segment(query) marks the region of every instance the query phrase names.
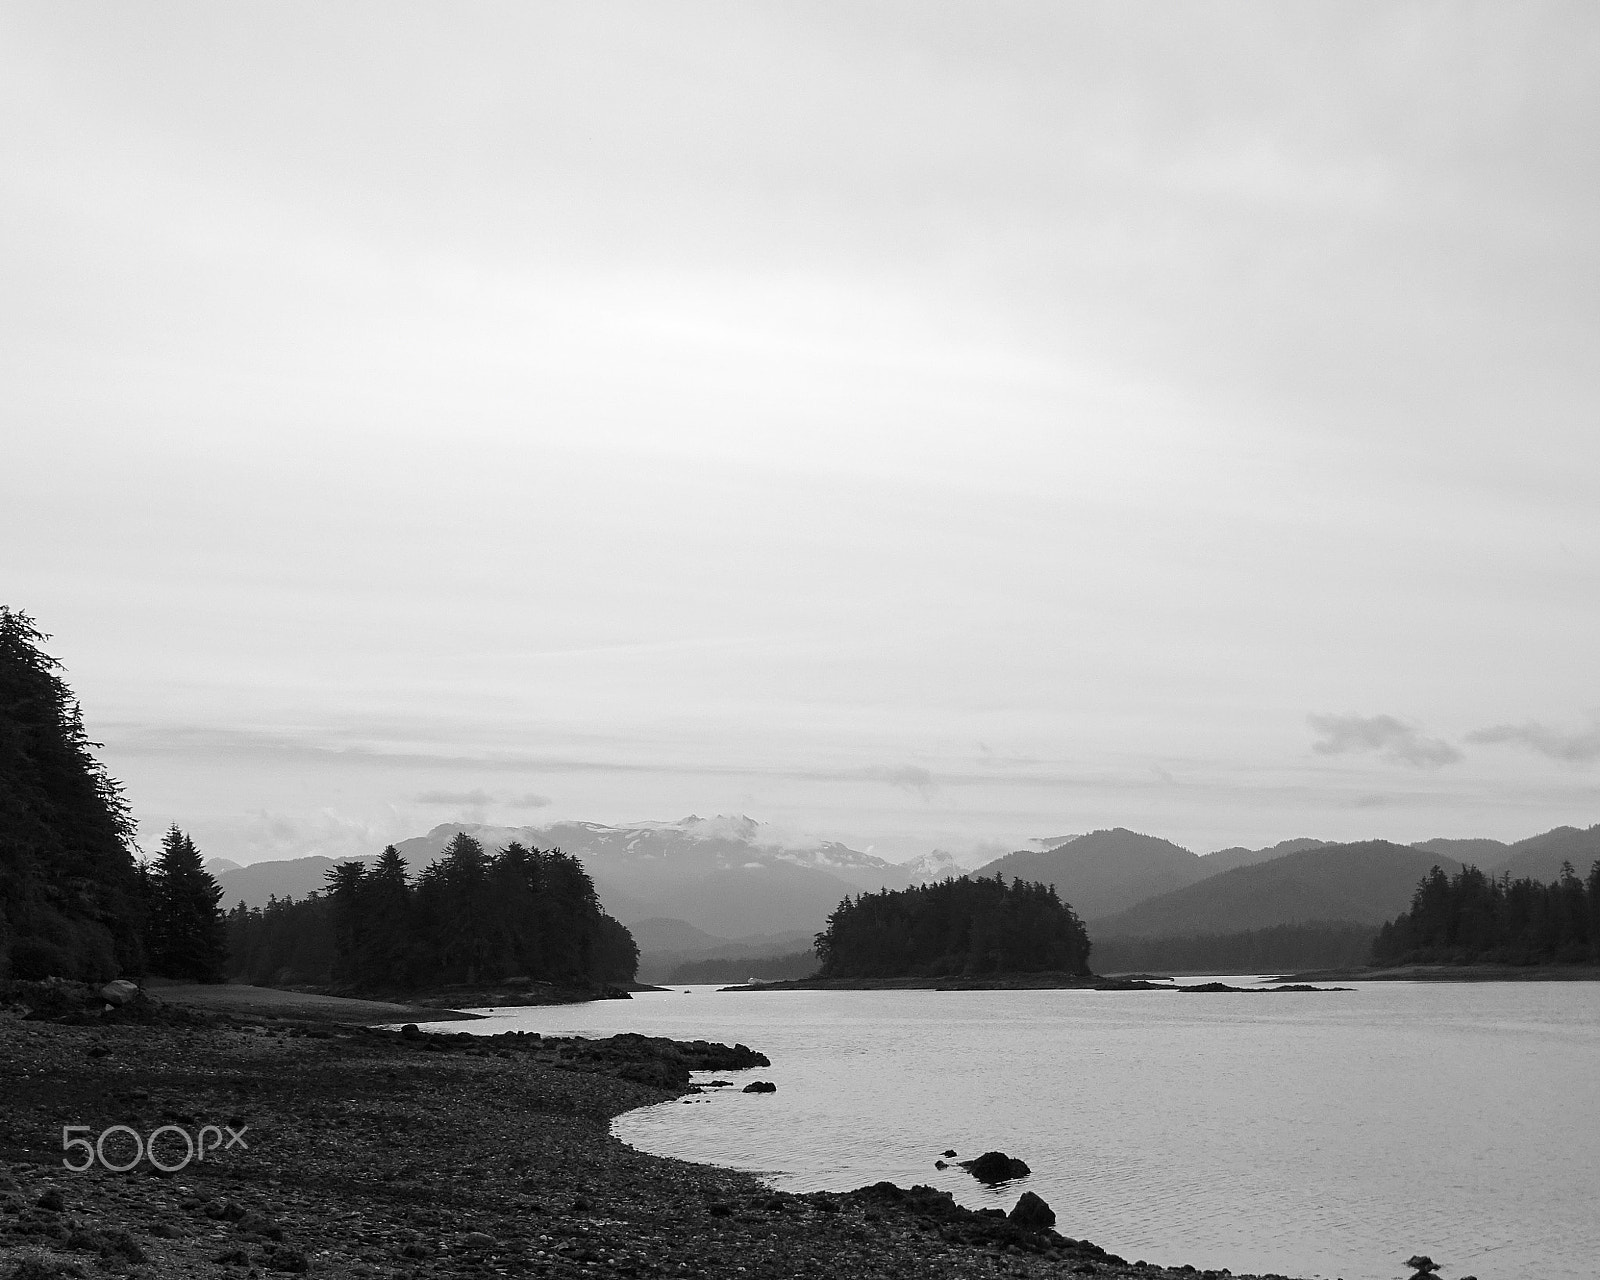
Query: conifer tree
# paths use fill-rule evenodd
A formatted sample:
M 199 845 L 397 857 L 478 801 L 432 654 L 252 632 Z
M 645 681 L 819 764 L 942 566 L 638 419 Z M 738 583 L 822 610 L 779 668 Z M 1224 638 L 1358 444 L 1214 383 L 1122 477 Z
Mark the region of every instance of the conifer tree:
M 223 890 L 204 867 L 200 854 L 191 839 L 174 824 L 164 836 L 161 852 L 150 875 L 150 917 L 147 938 L 152 969 L 165 976 L 203 982 L 222 981 L 228 958 L 226 920 L 218 905 Z
M 78 704 L 60 674 L 60 664 L 40 647 L 47 638 L 27 614 L 0 604 L 0 972 L 20 977 L 57 976 L 96 980 L 143 971 L 140 892 L 132 850 L 133 824 L 119 786 L 93 754 Z
M 366 876 L 363 902 L 366 924 L 359 970 L 360 981 L 369 986 L 404 988 L 410 984 L 413 958 L 411 892 L 406 860 L 392 844 L 386 847 Z
M 333 927 L 333 964 L 331 976 L 335 982 L 346 983 L 359 981 L 360 955 L 364 938 L 363 904 L 366 870 L 361 862 L 351 861 L 336 865 L 325 873 L 325 896 L 331 910 Z

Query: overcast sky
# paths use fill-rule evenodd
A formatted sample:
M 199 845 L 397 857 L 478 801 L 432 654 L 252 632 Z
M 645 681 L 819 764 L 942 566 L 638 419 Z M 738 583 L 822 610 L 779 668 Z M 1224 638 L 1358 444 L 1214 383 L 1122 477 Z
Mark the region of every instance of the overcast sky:
M 1592 4 L 454 4 L 45 4 L 0 10 L 0 599 L 38 619 L 153 846 L 175 819 L 213 856 L 365 853 L 446 820 L 613 822 L 733 811 L 901 858 L 938 846 L 972 857 L 1033 838 L 1123 824 L 1203 850 L 1287 838 L 1518 836 L 1600 821 L 1600 17 Z

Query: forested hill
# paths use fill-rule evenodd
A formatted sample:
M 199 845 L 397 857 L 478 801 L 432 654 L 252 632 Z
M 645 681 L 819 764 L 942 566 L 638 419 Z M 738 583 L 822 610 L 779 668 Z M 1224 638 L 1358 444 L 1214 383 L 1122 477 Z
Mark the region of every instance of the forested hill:
M 961 878 L 895 891 L 883 891 L 842 901 L 815 942 L 822 978 L 882 978 L 1034 972 L 1088 973 L 1089 939 L 1071 906 L 1061 901 L 1051 886 L 1018 881 L 1007 884 L 1002 876 Z
M 1416 883 L 1439 858 L 1418 850 L 1380 840 L 1315 847 L 1251 866 L 1240 867 L 1148 901 L 1112 916 L 1090 920 L 1096 937 L 1188 936 L 1231 933 L 1311 921 L 1344 921 L 1378 926 L 1404 908 Z
M 0 604 L 0 972 L 19 977 L 60 976 L 98 981 L 143 969 L 141 886 L 131 847 L 132 823 L 119 788 L 93 755 L 78 704 L 59 672 L 61 666 L 40 647 L 47 639 L 29 616 Z

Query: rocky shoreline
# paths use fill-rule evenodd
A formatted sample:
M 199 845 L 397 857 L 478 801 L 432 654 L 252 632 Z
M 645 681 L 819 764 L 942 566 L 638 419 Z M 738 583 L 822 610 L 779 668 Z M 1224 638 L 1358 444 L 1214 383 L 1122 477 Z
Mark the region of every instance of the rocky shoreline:
M 54 1276 L 245 1277 L 301 1273 L 362 1277 L 492 1276 L 851 1277 L 1102 1276 L 1168 1280 L 1220 1273 L 1129 1262 L 1043 1224 L 1036 1200 L 1014 1219 L 960 1208 L 943 1192 L 881 1184 L 849 1193 L 777 1194 L 748 1174 L 645 1155 L 609 1135 L 613 1116 L 689 1092 L 690 1070 L 730 1071 L 766 1063 L 749 1048 L 625 1035 L 601 1040 L 372 1027 L 195 1010 L 140 1001 L 120 1010 L 55 1010 L 55 1020 L 28 1019 L 19 1003 L 0 1010 L 0 1279 L 30 1280 Z M 165 1125 L 160 1161 L 179 1164 L 186 1140 L 210 1126 L 239 1138 L 168 1174 L 142 1163 L 127 1172 L 63 1169 L 63 1127 L 81 1125 L 93 1140 L 116 1124 L 146 1138 Z M 104 1146 L 111 1164 L 127 1163 L 134 1139 L 120 1132 Z
M 1326 981 L 1496 982 L 1600 981 L 1600 966 L 1584 964 L 1544 965 L 1518 965 L 1475 963 L 1461 964 L 1427 964 L 1381 967 L 1314 970 L 1288 975 L 1275 981 L 1299 983 Z
M 945 991 L 1016 990 L 1081 990 L 1114 991 L 1154 990 L 1193 993 L 1232 993 L 1255 994 L 1281 992 L 1296 993 L 1350 990 L 1346 988 L 1315 987 L 1302 982 L 1283 979 L 1282 984 L 1269 987 L 1239 987 L 1217 981 L 1185 986 L 1168 979 L 1134 975 L 1107 977 L 1097 975 L 1083 976 L 1047 972 L 992 975 L 867 979 L 832 979 L 814 978 L 748 983 L 719 987 L 720 992 L 737 992 L 783 990 L 922 990 Z
M 974 976 L 955 974 L 936 977 L 870 978 L 803 978 L 735 985 L 718 988 L 727 991 L 764 990 L 992 990 L 1069 989 L 1097 989 L 1109 980 L 1096 975 L 1083 975 L 1047 971 L 1043 972 L 990 974 Z

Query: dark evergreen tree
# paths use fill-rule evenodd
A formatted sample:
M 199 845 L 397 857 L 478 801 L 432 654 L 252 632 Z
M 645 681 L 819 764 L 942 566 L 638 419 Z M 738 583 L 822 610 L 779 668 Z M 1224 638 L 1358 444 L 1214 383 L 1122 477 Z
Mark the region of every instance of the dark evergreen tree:
M 331 978 L 335 983 L 347 983 L 357 979 L 361 966 L 365 930 L 363 916 L 366 869 L 361 862 L 352 861 L 335 865 L 325 875 L 325 896 L 328 901 L 333 932 L 333 956 Z
M 0 604 L 0 970 L 21 977 L 63 976 L 95 981 L 143 970 L 142 907 L 132 847 L 133 825 L 119 787 L 94 756 L 78 704 L 59 673 L 61 665 L 40 647 L 47 639 L 28 615 Z
M 365 920 L 360 968 L 361 978 L 368 985 L 401 988 L 411 985 L 415 956 L 412 916 L 412 896 L 406 861 L 393 845 L 388 845 L 368 873 L 364 882 L 363 913 Z
M 205 867 L 193 841 L 174 824 L 168 831 L 150 877 L 148 940 L 151 968 L 163 976 L 202 982 L 221 981 L 228 962 L 228 940 L 225 920 L 218 906 L 223 891 Z

